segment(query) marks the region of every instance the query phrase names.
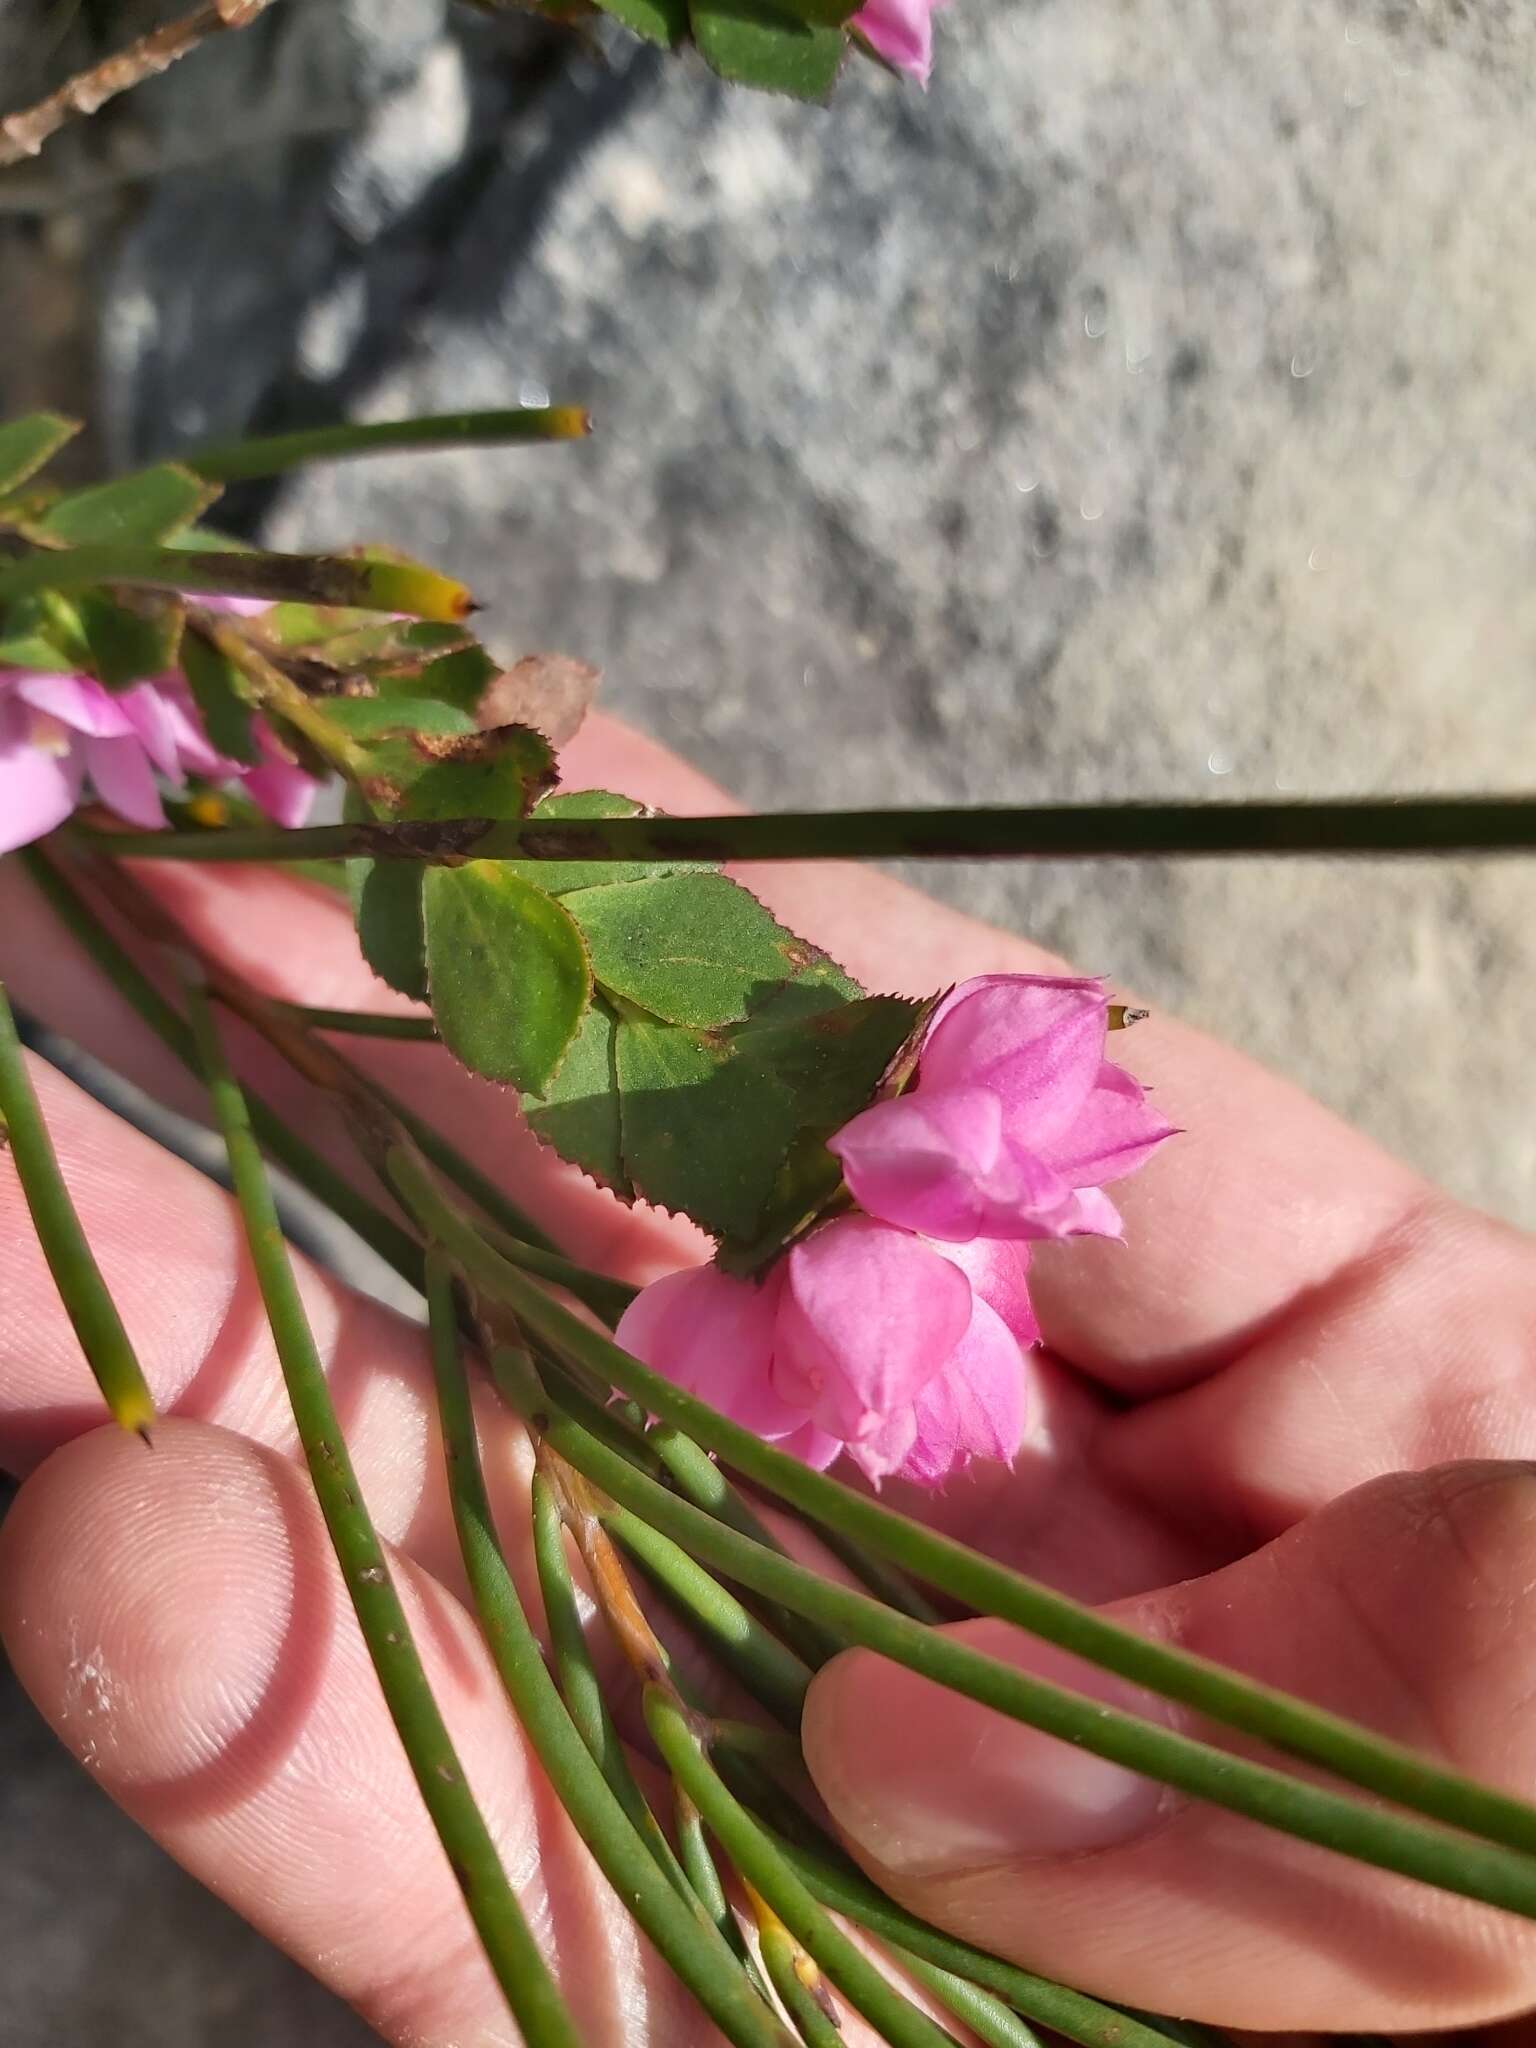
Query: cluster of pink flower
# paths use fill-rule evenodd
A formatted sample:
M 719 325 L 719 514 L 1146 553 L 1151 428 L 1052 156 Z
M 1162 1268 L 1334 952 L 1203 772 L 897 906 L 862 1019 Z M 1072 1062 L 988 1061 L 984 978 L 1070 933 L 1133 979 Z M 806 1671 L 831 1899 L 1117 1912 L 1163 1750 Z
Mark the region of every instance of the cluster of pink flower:
M 874 1481 L 890 1475 L 935 1485 L 976 1457 L 1010 1461 L 1021 1444 L 1025 1403 L 1024 1351 L 1039 1337 L 1026 1286 L 1029 1241 L 1086 1234 L 1119 1237 L 1121 1220 L 1103 1185 L 1136 1169 L 1172 1130 L 1133 1077 L 1107 1059 L 1108 998 L 1100 980 L 1003 974 L 963 983 L 937 1009 L 925 1035 L 914 1086 L 858 1115 L 829 1141 L 860 1212 L 837 1215 L 797 1244 L 758 1281 L 730 1276 L 711 1264 L 665 1277 L 645 1289 L 622 1318 L 617 1337 L 632 1353 L 741 1423 L 820 1469 L 845 1450 Z
M 263 759 L 251 766 L 223 758 L 207 741 L 184 679 L 176 673 L 114 693 L 88 675 L 0 667 L 0 855 L 41 837 L 68 817 L 88 784 L 95 797 L 129 822 L 151 830 L 163 825 L 160 778 L 179 789 L 188 773 L 219 783 L 238 782 L 246 795 L 280 825 L 301 824 L 319 785 L 283 755 L 261 722 L 255 728 Z M 233 598 L 199 600 L 208 609 L 248 612 L 266 609 L 262 604 Z

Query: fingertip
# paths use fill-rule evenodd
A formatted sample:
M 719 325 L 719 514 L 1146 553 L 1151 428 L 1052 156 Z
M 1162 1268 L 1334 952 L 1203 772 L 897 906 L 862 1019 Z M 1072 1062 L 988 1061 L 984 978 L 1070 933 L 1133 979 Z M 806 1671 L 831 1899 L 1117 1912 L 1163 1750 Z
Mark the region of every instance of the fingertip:
M 272 1715 L 294 1676 L 288 1651 L 297 1559 L 283 1467 L 238 1437 L 213 1427 L 166 1418 L 157 1426 L 153 1456 L 138 1439 L 109 1424 L 75 1439 L 50 1455 L 21 1489 L 0 1533 L 0 1635 L 21 1683 L 61 1738 L 115 1797 L 134 1809 L 215 1805 L 248 1791 L 255 1774 L 275 1767 Z M 249 1734 L 266 1714 L 266 1755 Z

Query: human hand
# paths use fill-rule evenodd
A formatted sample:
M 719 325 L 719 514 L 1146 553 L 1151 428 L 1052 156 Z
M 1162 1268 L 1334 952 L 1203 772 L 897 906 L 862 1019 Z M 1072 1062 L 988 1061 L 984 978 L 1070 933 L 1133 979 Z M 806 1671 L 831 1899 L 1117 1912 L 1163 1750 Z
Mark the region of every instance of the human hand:
M 1186 1133 L 1122 1191 L 1129 1244 L 1040 1249 L 1032 1289 L 1051 1350 L 1034 1358 L 1035 1421 L 1015 1472 L 974 1471 L 940 1497 L 897 1503 L 1131 1621 L 1353 1716 L 1518 1792 L 1536 1792 L 1529 1613 L 1536 1587 L 1535 1437 L 1536 1253 L 1518 1234 L 1462 1210 L 1239 1055 L 1157 1020 L 1130 1041 L 1131 1063 Z M 167 1414 L 153 1454 L 107 1429 L 2 1160 L 0 1168 L 0 1457 L 28 1479 L 0 1536 L 0 1631 L 21 1678 L 71 1749 L 178 1858 L 399 2042 L 503 2042 L 509 2026 L 391 1731 L 304 1478 L 236 1219 L 218 1191 L 43 1068 L 38 1082 L 84 1222 Z M 855 1851 L 908 1905 L 1026 1964 L 1116 1999 L 1255 2028 L 1393 2029 L 1468 2024 L 1536 2004 L 1536 1937 L 1522 1923 L 1357 1867 L 1137 1781 L 856 1652 L 827 1667 L 810 1694 L 804 1740 L 820 1788 Z M 603 1885 L 526 1754 L 465 1609 L 417 1330 L 311 1268 L 302 1281 L 373 1517 L 397 1547 L 424 1654 L 473 1783 L 591 2040 L 683 2044 L 711 2037 Z M 359 1043 L 352 1049 L 586 1261 L 643 1280 L 704 1248 L 690 1228 L 621 1208 L 530 1143 L 499 1095 L 428 1047 Z M 1038 969 L 1040 953 L 868 874 L 790 867 L 753 871 L 752 887 L 872 986 L 926 989 L 982 971 Z M 349 1008 L 390 1002 L 356 958 L 335 904 L 265 873 L 159 869 L 146 877 L 208 947 L 275 994 Z M 12 868 L 0 870 L 0 974 L 32 1010 L 185 1107 L 199 1095 L 85 964 Z M 622 788 L 679 811 L 717 807 L 702 778 L 610 721 L 594 719 L 564 756 L 575 783 Z M 519 1501 L 530 1463 L 520 1428 L 488 1400 L 479 1417 L 515 1571 L 534 1599 Z M 967 1623 L 968 1638 L 1099 1692 L 1108 1683 L 992 1623 Z M 313 1136 L 317 1103 L 252 1046 L 250 1075 Z

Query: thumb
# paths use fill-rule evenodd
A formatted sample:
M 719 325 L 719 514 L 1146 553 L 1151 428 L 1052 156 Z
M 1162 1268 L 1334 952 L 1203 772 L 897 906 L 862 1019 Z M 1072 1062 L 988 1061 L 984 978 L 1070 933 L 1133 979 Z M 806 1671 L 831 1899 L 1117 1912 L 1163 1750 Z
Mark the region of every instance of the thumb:
M 842 1654 L 816 1677 L 802 1732 L 811 1774 L 852 1852 L 903 1905 L 973 1943 L 1106 1998 L 1233 2028 L 1394 2031 L 1469 2025 L 1536 2005 L 1536 1926 L 1329 1854 L 1166 1788 L 963 1699 L 865 1650 Z M 1536 1791 L 1536 1466 L 1477 1463 L 1376 1480 L 1222 1572 L 1110 1608 L 1126 1624 L 1292 1691 L 1518 1794 Z M 950 1631 L 974 1647 L 1098 1698 L 1240 1748 L 1240 1740 L 996 1621 L 968 1621 Z

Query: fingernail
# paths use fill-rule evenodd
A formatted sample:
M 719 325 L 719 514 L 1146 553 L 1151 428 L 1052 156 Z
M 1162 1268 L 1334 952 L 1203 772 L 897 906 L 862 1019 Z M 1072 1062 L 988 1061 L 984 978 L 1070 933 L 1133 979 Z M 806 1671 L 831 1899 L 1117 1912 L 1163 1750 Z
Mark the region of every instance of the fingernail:
M 819 1676 L 810 1692 L 802 1735 L 811 1772 L 834 1817 L 853 1843 L 886 1869 L 914 1876 L 944 1876 L 1009 1860 L 1072 1856 L 1124 1844 L 1154 1826 L 1176 1797 L 1162 1785 L 982 1706 L 865 1651 L 839 1658 Z M 970 1646 L 1092 1699 L 1168 1724 L 1165 1702 L 1000 1623 L 976 1622 L 948 1632 Z

